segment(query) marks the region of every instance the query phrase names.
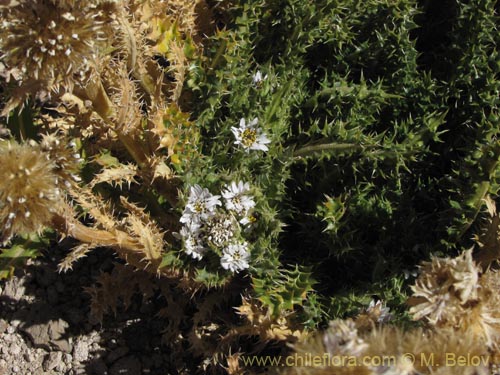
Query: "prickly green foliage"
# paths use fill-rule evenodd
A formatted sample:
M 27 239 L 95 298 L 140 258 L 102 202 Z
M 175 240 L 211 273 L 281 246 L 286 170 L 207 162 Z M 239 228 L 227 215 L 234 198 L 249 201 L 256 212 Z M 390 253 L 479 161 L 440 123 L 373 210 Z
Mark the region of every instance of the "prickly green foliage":
M 302 270 L 297 267 L 292 270 L 285 270 L 279 274 L 275 275 L 271 278 L 267 277 L 263 278 L 254 277 L 252 281 L 254 290 L 257 295 L 259 300 L 268 308 L 271 315 L 278 315 L 280 312 L 292 310 L 296 306 L 300 306 L 306 298 L 308 293 L 312 290 L 313 284 L 311 277 L 311 273 L 306 270 Z
M 451 253 L 467 245 L 486 193 L 497 194 L 498 75 L 496 18 L 493 1 L 449 2 L 323 0 L 314 2 L 268 0 L 255 2 L 235 2 L 230 14 L 236 22 L 212 37 L 195 79 L 188 83 L 198 99 L 193 106 L 202 134 L 204 159 L 186 176 L 186 183 L 195 183 L 240 178 L 251 181 L 258 187 L 260 212 L 255 258 L 251 271 L 254 276 L 254 291 L 270 305 L 280 301 L 278 276 L 286 263 L 312 266 L 312 277 L 319 281 L 320 300 L 332 316 L 345 315 L 347 310 L 336 312 L 339 296 L 348 301 L 363 300 L 372 294 L 388 299 L 393 310 L 403 302 L 407 293 L 402 270 L 412 270 L 419 261 L 435 251 Z M 258 118 L 272 141 L 267 154 L 245 154 L 235 147 L 230 129 L 242 118 Z M 259 69 L 267 77 L 258 85 L 252 84 L 251 77 Z

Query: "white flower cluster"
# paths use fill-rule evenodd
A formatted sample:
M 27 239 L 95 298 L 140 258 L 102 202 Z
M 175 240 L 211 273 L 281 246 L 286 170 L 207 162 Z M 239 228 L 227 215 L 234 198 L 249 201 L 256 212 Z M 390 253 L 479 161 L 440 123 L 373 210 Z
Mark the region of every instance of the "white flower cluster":
M 209 190 L 198 185 L 191 186 L 187 203 L 180 221 L 183 225 L 179 234 L 182 239 L 186 253 L 196 259 L 202 259 L 211 246 L 222 251 L 221 266 L 225 269 L 234 272 L 238 272 L 249 267 L 249 260 L 250 256 L 247 242 L 238 239 L 238 233 L 241 233 L 241 226 L 249 227 L 255 220 L 252 214 L 255 203 L 250 194 L 250 185 L 241 181 L 233 182 L 222 189 L 221 195 L 212 195 Z

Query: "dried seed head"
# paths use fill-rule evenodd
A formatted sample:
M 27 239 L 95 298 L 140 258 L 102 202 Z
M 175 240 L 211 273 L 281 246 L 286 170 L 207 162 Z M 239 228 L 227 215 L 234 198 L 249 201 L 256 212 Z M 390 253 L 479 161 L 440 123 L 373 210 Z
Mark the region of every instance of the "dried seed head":
M 12 142 L 2 142 L 0 146 L 0 193 L 0 242 L 7 242 L 13 235 L 30 232 L 39 231 L 50 222 L 52 215 L 50 209 L 55 209 L 59 205 L 61 197 L 55 194 L 56 187 L 55 182 L 54 165 L 52 161 L 46 159 L 45 155 L 38 146 L 22 145 Z
M 446 326 L 455 326 L 467 311 L 465 307 L 475 303 L 478 299 L 480 287 L 479 280 L 479 269 L 472 259 L 472 249 L 455 258 L 443 258 L 433 257 L 431 261 L 422 263 L 420 274 L 412 288 L 414 293 L 413 298 L 418 302 L 409 310 L 416 321 L 425 318 L 431 325 Z
M 103 5 L 93 1 L 73 1 L 21 0 L 18 5 L 9 8 L 0 13 L 4 21 L 3 31 L 0 35 L 0 50 L 4 52 L 2 59 L 6 66 L 12 69 L 16 68 L 25 73 L 21 79 L 22 85 L 33 86 L 34 81 L 40 88 L 51 90 L 58 90 L 62 87 L 69 90 L 73 87 L 75 74 L 87 71 L 91 68 L 89 64 L 98 49 L 97 40 L 103 41 L 106 18 L 111 16 L 102 11 Z

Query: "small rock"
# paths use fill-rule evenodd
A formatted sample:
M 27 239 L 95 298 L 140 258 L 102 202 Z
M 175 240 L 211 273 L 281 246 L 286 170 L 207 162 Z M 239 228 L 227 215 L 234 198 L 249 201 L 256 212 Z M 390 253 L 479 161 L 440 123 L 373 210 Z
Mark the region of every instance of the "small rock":
M 65 364 L 67 364 L 68 365 L 72 363 L 73 357 L 72 355 L 68 353 L 64 353 L 64 360 Z
M 56 319 L 58 320 L 53 320 L 49 321 L 48 326 L 48 331 L 49 335 L 52 340 L 56 340 L 61 339 L 64 335 L 66 330 L 69 326 L 69 324 L 65 321 L 61 319 Z
M 35 324 L 27 326 L 23 325 L 22 324 L 21 328 L 29 337 L 33 344 L 38 347 L 43 346 L 48 348 L 49 337 L 48 335 L 46 326 L 42 324 Z
M 129 352 L 129 348 L 125 347 L 119 347 L 111 352 L 107 355 L 105 360 L 107 364 L 110 364 L 114 362 L 118 359 L 124 356 Z
M 30 363 L 34 361 L 35 360 L 35 356 L 34 355 L 31 351 L 27 351 L 23 356 L 24 360 L 28 363 Z
M 10 347 L 10 354 L 16 356 L 20 354 L 21 352 L 21 348 L 20 346 L 16 344 L 12 344 Z
M 89 346 L 87 342 L 82 340 L 78 340 L 74 346 L 73 351 L 73 357 L 74 361 L 81 362 L 83 362 L 87 360 L 89 356 Z
M 61 374 L 65 373 L 66 367 L 66 365 L 62 362 L 61 362 L 54 368 L 57 374 Z
M 9 334 L 13 334 L 16 330 L 16 328 L 14 326 L 10 325 L 7 328 L 7 333 Z
M 63 351 L 68 353 L 72 351 L 71 339 L 66 338 L 65 335 L 66 329 L 70 326 L 67 322 L 61 319 L 51 320 L 48 324 L 48 331 L 50 339 L 50 343 L 61 351 Z
M 43 367 L 45 371 L 50 371 L 54 369 L 59 366 L 62 362 L 62 353 L 60 352 L 50 352 L 46 358 L 43 364 Z
M 141 375 L 141 364 L 139 360 L 134 356 L 128 356 L 122 358 L 117 361 L 111 366 L 109 374 L 112 375 Z
M 6 331 L 9 326 L 9 325 L 4 319 L 0 319 L 0 334 L 2 334 Z
M 4 335 L 3 340 L 8 343 L 12 343 L 12 342 L 16 341 L 16 337 L 12 334 L 7 333 L 7 334 Z
M 20 370 L 19 366 L 16 365 L 12 367 L 12 372 L 15 373 L 19 373 Z
M 24 280 L 16 277 L 12 277 L 14 278 L 8 280 L 5 284 L 4 291 L 3 289 L 2 295 L 14 300 L 19 300 L 24 296 L 25 292 Z
M 68 339 L 52 340 L 51 343 L 56 349 L 67 353 L 71 353 L 73 349 L 72 343 L 71 342 L 71 338 Z
M 64 337 L 66 329 L 70 326 L 67 322 L 61 319 L 51 320 L 45 323 L 34 324 L 33 322 L 27 322 L 21 325 L 20 329 L 24 331 L 30 338 L 35 347 L 42 347 L 48 350 L 52 347 L 54 347 L 61 351 L 68 352 L 72 351 L 71 343 Z

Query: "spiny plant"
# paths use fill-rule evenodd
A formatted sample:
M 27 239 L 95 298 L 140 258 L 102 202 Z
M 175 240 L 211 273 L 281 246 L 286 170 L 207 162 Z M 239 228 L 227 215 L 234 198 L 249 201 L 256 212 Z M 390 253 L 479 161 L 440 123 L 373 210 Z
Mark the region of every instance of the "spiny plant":
M 4 27 L 0 38 L 3 115 L 11 132 L 2 131 L 0 186 L 0 220 L 5 247 L 30 231 L 42 234 L 45 227 L 80 241 L 61 263 L 61 270 L 67 270 L 80 258 L 103 247 L 112 248 L 123 262 L 162 279 L 156 287 L 170 304 L 163 312 L 170 322 L 170 345 L 180 351 L 188 345 L 193 370 L 243 372 L 239 358 L 246 352 L 287 352 L 286 345 L 308 337 L 308 331 L 325 325 L 328 320 L 361 314 L 356 321 L 335 321 L 328 346 L 336 353 L 344 334 L 353 339 L 356 354 L 381 346 L 389 351 L 419 337 L 421 331 L 404 332 L 396 328 L 372 330 L 388 314 L 384 304 L 369 304 L 373 296 L 386 301 L 396 322 L 412 326 L 412 317 L 443 331 L 429 334 L 429 341 L 410 350 L 430 350 L 448 339 L 461 350 L 490 350 L 496 335 L 490 331 L 490 303 L 495 284 L 479 272 L 498 259 L 496 211 L 492 208 L 498 193 L 498 43 L 496 1 L 482 0 L 434 3 L 414 0 L 325 0 L 193 1 L 19 0 L 0 5 Z M 117 293 L 115 281 L 132 279 L 140 293 L 150 296 L 149 281 L 129 277 L 129 270 L 119 264 L 111 276 L 103 275 L 95 289 L 89 289 L 97 319 L 116 308 L 116 300 L 129 301 L 130 293 Z M 454 342 L 458 323 L 475 326 L 472 339 L 480 338 L 482 344 Z M 426 260 L 412 290 L 414 267 Z M 389 370 L 410 373 L 421 370 L 405 367 Z M 175 311 L 185 311 L 186 320 L 174 319 Z M 478 251 L 454 257 L 476 244 Z M 403 304 L 414 290 L 410 311 Z M 472 315 L 479 326 L 466 319 Z

